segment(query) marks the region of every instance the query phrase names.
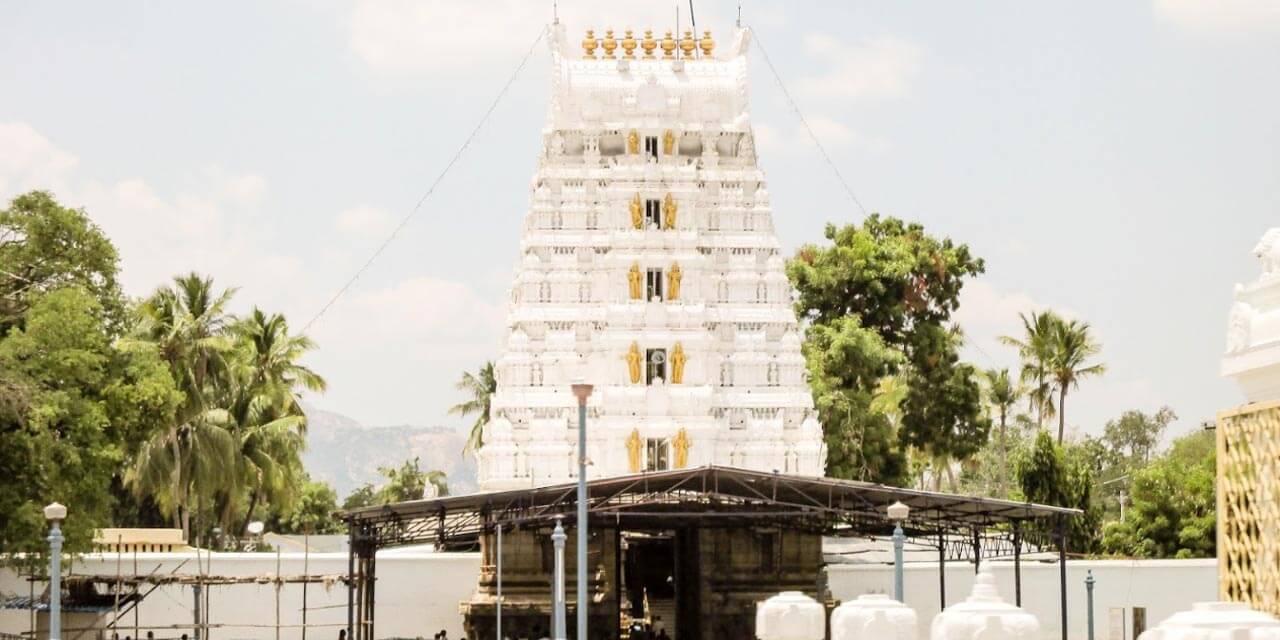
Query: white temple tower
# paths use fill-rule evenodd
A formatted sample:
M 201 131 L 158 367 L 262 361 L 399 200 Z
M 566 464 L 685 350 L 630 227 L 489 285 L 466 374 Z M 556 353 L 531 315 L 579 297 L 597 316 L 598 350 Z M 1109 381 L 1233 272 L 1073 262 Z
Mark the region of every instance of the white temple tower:
M 561 25 L 551 27 L 552 82 L 551 102 L 524 226 L 508 317 L 509 333 L 495 371 L 498 387 L 478 458 L 482 489 L 526 487 L 569 481 L 576 476 L 576 402 L 569 386 L 578 379 L 596 386 L 588 410 L 588 456 L 592 478 L 713 464 L 818 477 L 824 470 L 825 450 L 806 378 L 800 335 L 762 171 L 758 166 L 747 101 L 747 30 L 737 30 L 729 47 L 717 50 L 709 31 L 699 40 L 688 33 L 679 39 L 637 33 L 588 35 L 579 46 L 569 42 Z

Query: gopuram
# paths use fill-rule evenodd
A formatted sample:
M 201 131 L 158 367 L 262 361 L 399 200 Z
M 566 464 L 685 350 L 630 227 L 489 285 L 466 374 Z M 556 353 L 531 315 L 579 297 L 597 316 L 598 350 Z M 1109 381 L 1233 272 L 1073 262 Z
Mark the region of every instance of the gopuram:
M 569 386 L 578 379 L 596 386 L 589 404 L 588 456 L 592 478 L 718 464 L 747 469 L 820 476 L 825 466 L 822 436 L 806 381 L 800 336 L 751 127 L 747 87 L 747 30 L 737 30 L 728 47 L 718 47 L 710 33 L 656 36 L 652 31 L 587 33 L 579 45 L 569 43 L 562 26 L 554 25 L 551 37 L 551 100 L 522 238 L 508 316 L 509 334 L 495 369 L 497 388 L 479 456 L 479 480 L 483 489 L 527 488 L 576 479 L 576 404 Z
M 555 525 L 571 532 L 564 548 L 568 639 L 627 638 L 636 624 L 673 640 L 753 638 L 757 603 L 786 590 L 826 599 L 823 536 L 888 536 L 887 508 L 902 503 L 912 512 L 901 524 L 912 544 L 936 546 L 940 563 L 998 552 L 1015 557 L 1056 530 L 1041 521 L 1072 516 L 1075 510 L 895 488 L 823 477 L 826 450 L 805 374 L 800 333 L 751 127 L 747 87 L 748 30 L 738 29 L 724 48 L 709 33 L 592 32 L 572 44 L 560 24 L 551 25 L 551 100 L 511 293 L 506 342 L 495 366 L 497 389 L 478 455 L 481 492 L 353 509 L 344 513 L 350 536 L 348 623 L 353 640 L 375 640 L 376 553 L 381 548 L 430 542 L 441 550 L 480 550 L 481 566 L 476 590 L 460 607 L 468 638 L 543 638 L 551 622 Z M 579 382 L 595 386 L 587 406 L 587 601 L 576 601 L 577 399 L 570 386 Z M 577 608 L 585 606 L 588 631 L 581 634 L 575 621 Z

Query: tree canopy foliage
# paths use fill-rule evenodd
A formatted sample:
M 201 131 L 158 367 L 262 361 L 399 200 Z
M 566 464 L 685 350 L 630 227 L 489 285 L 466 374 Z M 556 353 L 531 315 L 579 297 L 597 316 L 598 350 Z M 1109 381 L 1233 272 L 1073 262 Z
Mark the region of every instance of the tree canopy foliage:
M 379 467 L 378 471 L 387 481 L 379 485 L 366 484 L 353 491 L 343 503 L 343 508 L 348 509 L 422 499 L 427 492 L 429 484 L 436 496 L 448 496 L 449 492 L 446 475 L 440 471 L 425 471 L 420 468 L 419 459 L 415 458 L 408 460 L 398 467 Z
M 971 255 L 967 246 L 927 234 L 921 225 L 872 214 L 861 225 L 827 226 L 824 234 L 830 245 L 803 245 L 788 263 L 787 272 L 799 295 L 795 307 L 806 328 L 804 352 L 828 451 L 827 472 L 831 476 L 900 484 L 908 481 L 910 452 L 938 462 L 934 478 L 951 469 L 947 460 L 972 454 L 986 441 L 991 422 L 985 413 L 976 369 L 959 359 L 960 337 L 951 320 L 965 279 L 983 273 L 983 261 Z M 897 376 L 905 388 L 896 407 L 872 402 L 883 378 Z
M 298 362 L 313 345 L 305 337 L 290 333 L 284 317 L 255 309 L 242 318 L 227 311 L 234 290 L 218 290 L 209 278 L 190 273 L 138 303 L 125 298 L 118 285 L 117 250 L 83 211 L 62 206 L 47 192 L 32 192 L 15 198 L 0 214 L 0 435 L 0 551 L 43 553 L 47 526 L 39 509 L 55 499 L 69 507 L 65 528 L 68 552 L 88 551 L 96 527 L 170 524 L 183 528 L 194 544 L 202 537 L 193 525 L 235 533 L 257 513 L 312 514 L 335 501 L 305 480 L 299 455 L 305 445 L 305 420 L 298 393 L 324 390 L 324 380 Z
M 1136 557 L 1159 558 L 1213 557 L 1216 553 L 1216 507 L 1215 503 L 1216 445 L 1213 432 L 1198 432 L 1176 439 L 1169 451 L 1133 473 L 1131 488 L 1131 504 L 1125 512 L 1123 520 L 1109 524 L 1104 531 L 1102 545 L 1107 552 Z

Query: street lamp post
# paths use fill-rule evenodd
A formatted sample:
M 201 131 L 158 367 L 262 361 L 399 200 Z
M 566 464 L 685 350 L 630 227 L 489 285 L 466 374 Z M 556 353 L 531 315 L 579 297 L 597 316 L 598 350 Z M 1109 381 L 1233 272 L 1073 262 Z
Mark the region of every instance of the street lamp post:
M 587 403 L 593 389 L 592 385 L 579 382 L 572 385 L 572 390 L 578 401 L 578 453 L 576 574 L 577 582 L 576 637 L 580 639 L 588 638 L 587 627 L 588 623 L 587 566 L 588 524 L 587 506 L 586 455 L 586 417 Z
M 61 636 L 61 584 L 60 563 L 62 547 L 64 538 L 60 528 L 60 522 L 66 518 L 67 510 L 64 505 L 54 502 L 44 508 L 44 514 L 51 526 L 48 538 L 50 545 L 50 568 L 49 572 L 50 580 L 49 593 L 50 607 L 49 640 L 59 640 Z
M 562 518 L 556 517 L 556 524 L 551 537 L 553 542 L 554 549 L 553 624 L 552 640 L 566 640 L 565 586 L 564 553 L 565 542 L 567 537 L 562 526 Z
M 894 562 L 894 587 L 895 599 L 900 602 L 904 602 L 904 550 L 905 536 L 901 525 L 909 515 L 909 507 L 901 502 L 896 502 L 887 508 L 887 515 L 895 524 L 893 532 Z

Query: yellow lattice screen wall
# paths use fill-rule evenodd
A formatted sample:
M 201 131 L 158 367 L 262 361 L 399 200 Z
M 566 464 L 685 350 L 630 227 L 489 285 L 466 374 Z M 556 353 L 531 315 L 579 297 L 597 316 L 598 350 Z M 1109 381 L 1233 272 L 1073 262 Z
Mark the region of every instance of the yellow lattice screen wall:
M 1280 402 L 1250 405 L 1218 415 L 1217 427 L 1217 466 L 1218 548 L 1220 597 L 1225 600 L 1249 602 L 1254 608 L 1280 615 L 1280 470 Z

